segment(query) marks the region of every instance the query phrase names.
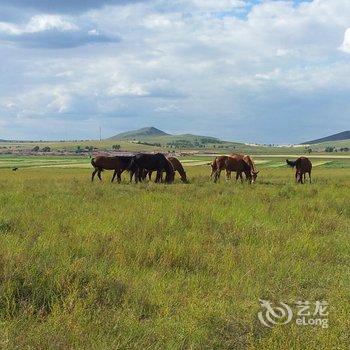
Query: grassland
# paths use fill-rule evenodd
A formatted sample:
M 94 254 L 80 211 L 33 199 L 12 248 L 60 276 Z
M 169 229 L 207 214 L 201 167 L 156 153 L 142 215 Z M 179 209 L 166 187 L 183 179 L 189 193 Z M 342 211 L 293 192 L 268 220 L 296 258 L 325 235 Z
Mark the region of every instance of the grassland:
M 91 168 L 91 160 L 88 155 L 74 156 L 20 156 L 7 155 L 3 156 L 0 156 L 0 169 L 8 169 L 17 168 L 22 169 L 31 168 L 35 169 L 48 168 Z M 350 168 L 350 155 L 345 154 L 333 155 L 329 154 L 325 155 L 314 154 L 309 156 L 313 163 L 313 167 L 342 168 Z M 264 168 L 271 168 L 286 167 L 285 160 L 287 158 L 296 159 L 296 156 L 292 154 L 282 155 L 270 154 L 260 155 L 258 154 L 253 156 L 257 165 L 261 165 Z M 204 165 L 213 160 L 215 155 L 201 154 L 191 154 L 186 156 L 180 157 L 181 162 L 185 165 L 190 167 Z
M 38 145 L 42 149 L 45 147 L 50 147 L 52 151 L 75 152 L 78 148 L 83 149 L 91 146 L 96 148 L 100 151 L 108 150 L 112 150 L 113 145 L 119 145 L 121 151 L 132 152 L 153 152 L 158 151 L 173 152 L 214 152 L 227 153 L 238 152 L 252 154 L 274 154 L 278 155 L 285 154 L 296 154 L 307 153 L 307 146 L 288 147 L 290 146 L 279 147 L 258 145 L 249 145 L 242 143 L 223 141 L 216 143 L 203 143 L 203 147 L 184 147 L 186 141 L 193 144 L 202 138 L 192 135 L 183 135 L 179 136 L 173 135 L 168 136 L 162 136 L 142 138 L 139 140 L 104 140 L 100 141 L 96 140 L 64 141 L 26 141 L 0 142 L 0 148 L 13 152 L 26 150 L 29 151 Z M 321 144 L 313 146 L 318 153 L 324 151 L 325 146 Z M 176 143 L 179 142 L 179 147 L 170 147 L 168 143 Z M 349 151 L 343 153 L 349 155 Z M 346 143 L 341 144 L 343 147 Z
M 116 141 L 104 140 L 100 141 L 96 140 L 82 140 L 80 141 L 42 141 L 34 142 L 36 141 L 25 142 L 27 141 L 20 142 L 16 141 L 10 142 L 0 142 L 0 147 L 5 147 L 10 148 L 10 146 L 12 150 L 19 150 L 24 149 L 29 150 L 38 145 L 41 149 L 45 147 L 49 147 L 53 150 L 75 151 L 78 147 L 83 148 L 92 146 L 97 148 L 100 150 L 109 149 L 111 150 L 113 145 L 118 144 L 121 146 L 121 150 L 134 152 L 141 151 L 152 151 L 161 150 L 161 147 L 142 145 L 133 142 L 125 141 Z
M 87 158 L 15 158 L 7 157 L 0 160 L 0 349 L 347 349 L 350 342 L 350 267 L 350 187 L 349 159 L 317 159 L 318 165 L 314 170 L 314 183 L 301 186 L 293 184 L 293 171 L 282 165 L 283 159 L 262 157 L 256 159 L 261 172 L 257 183 L 253 185 L 222 181 L 216 185 L 208 181 L 209 167 L 200 164 L 208 158 L 186 158 L 184 162 L 191 184 L 156 185 L 151 183 L 129 185 L 125 179 L 121 185 L 108 183 L 111 174 L 103 173 L 104 181 L 91 184 Z M 313 326 L 298 326 L 294 323 L 267 328 L 259 323 L 256 315 L 260 309 L 259 298 L 279 302 L 293 303 L 298 300 L 327 300 L 329 304 L 329 329 Z M 16 160 L 23 163 L 17 172 L 10 171 Z
M 330 147 L 334 147 L 338 149 L 341 148 L 346 148 L 344 147 L 350 148 L 350 140 L 342 140 L 340 141 L 329 141 L 323 142 L 316 144 L 310 145 L 311 148 L 317 151 L 323 151 L 325 148 Z

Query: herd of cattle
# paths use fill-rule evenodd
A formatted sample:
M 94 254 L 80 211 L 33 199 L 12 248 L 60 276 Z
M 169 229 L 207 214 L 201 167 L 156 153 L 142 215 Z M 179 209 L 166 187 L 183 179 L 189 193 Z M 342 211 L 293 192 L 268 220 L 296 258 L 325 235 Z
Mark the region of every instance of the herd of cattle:
M 101 181 L 101 174 L 103 170 L 113 170 L 114 172 L 111 182 L 113 182 L 116 176 L 119 183 L 121 180 L 121 175 L 124 171 L 128 171 L 130 175 L 130 182 L 134 181 L 137 182 L 145 180 L 147 176 L 151 181 L 152 173 L 156 171 L 156 176 L 155 183 L 163 182 L 163 173 L 165 173 L 165 183 L 171 183 L 174 181 L 175 173 L 178 172 L 182 181 L 187 182 L 187 178 L 186 173 L 180 161 L 175 157 L 167 157 L 161 153 L 151 154 L 142 153 L 131 156 L 115 156 L 111 157 L 105 156 L 98 156 L 92 159 L 91 163 L 94 168 L 92 175 L 92 182 L 96 174 Z M 215 182 L 219 181 L 221 171 L 225 170 L 227 179 L 231 178 L 231 172 L 236 172 L 236 181 L 240 178 L 243 182 L 243 172 L 247 180 L 251 183 L 255 182 L 258 172 L 252 159 L 249 155 L 233 154 L 229 156 L 217 156 L 209 165 L 211 165 L 211 172 L 210 177 Z M 295 161 L 285 160 L 288 165 L 296 169 L 295 178 L 298 183 L 304 183 L 307 173 L 311 182 L 312 163 L 307 157 L 300 157 Z

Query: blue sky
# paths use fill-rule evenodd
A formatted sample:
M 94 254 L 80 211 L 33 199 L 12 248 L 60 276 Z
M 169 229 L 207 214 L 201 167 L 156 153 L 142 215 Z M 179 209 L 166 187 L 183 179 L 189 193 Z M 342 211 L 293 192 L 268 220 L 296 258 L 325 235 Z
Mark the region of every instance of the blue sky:
M 171 133 L 188 132 L 215 136 L 230 140 L 266 143 L 295 143 L 349 129 L 350 89 L 350 0 L 285 1 L 221 0 L 77 0 L 73 1 L 27 0 L 0 0 L 0 139 L 80 139 L 97 138 L 100 124 L 105 137 L 124 131 L 146 126 L 155 126 Z

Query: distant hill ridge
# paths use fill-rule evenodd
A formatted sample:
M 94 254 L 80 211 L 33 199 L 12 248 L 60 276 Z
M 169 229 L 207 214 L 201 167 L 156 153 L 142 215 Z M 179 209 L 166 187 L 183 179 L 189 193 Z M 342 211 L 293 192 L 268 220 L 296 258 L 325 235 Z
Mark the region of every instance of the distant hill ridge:
M 346 140 L 350 139 L 350 131 L 342 131 L 344 132 L 337 133 L 332 135 L 317 139 L 309 141 L 302 143 L 303 144 L 316 144 L 324 142 L 335 141 L 339 141 Z
M 134 139 L 146 137 L 160 136 L 164 136 L 169 135 L 163 131 L 158 129 L 154 127 L 147 127 L 139 129 L 121 133 L 113 136 L 107 139 L 108 140 L 119 140 Z

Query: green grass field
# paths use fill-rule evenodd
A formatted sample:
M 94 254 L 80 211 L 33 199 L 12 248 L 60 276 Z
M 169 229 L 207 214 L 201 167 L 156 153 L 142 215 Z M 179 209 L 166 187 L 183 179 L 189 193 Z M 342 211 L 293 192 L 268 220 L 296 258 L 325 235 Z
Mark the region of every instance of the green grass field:
M 308 154 L 306 146 L 297 146 L 293 147 L 287 146 L 280 147 L 259 145 L 250 145 L 242 143 L 225 141 L 215 144 L 205 144 L 205 148 L 200 148 L 196 147 L 192 148 L 170 148 L 168 145 L 169 142 L 180 141 L 180 140 L 194 142 L 199 138 L 193 135 L 170 135 L 168 136 L 148 137 L 139 139 L 140 142 L 146 142 L 150 144 L 139 144 L 138 141 L 116 140 L 104 140 L 100 141 L 96 140 L 66 141 L 0 141 L 0 149 L 9 151 L 32 150 L 35 146 L 39 146 L 39 148 L 50 147 L 52 151 L 65 151 L 74 152 L 79 148 L 84 149 L 91 146 L 96 147 L 99 151 L 112 150 L 112 146 L 116 144 L 120 145 L 120 149 L 125 152 L 152 152 L 161 151 L 168 152 L 172 151 L 181 152 L 208 152 L 229 153 L 262 154 L 260 155 L 271 154 L 279 155 L 288 154 Z M 322 153 L 327 146 L 335 146 L 336 148 L 349 147 L 350 140 L 341 141 L 312 145 L 313 153 Z M 349 156 L 349 152 L 332 152 L 329 156 L 340 155 L 345 155 Z M 161 146 L 150 145 L 151 143 L 160 144 Z
M 334 141 L 308 145 L 298 145 L 294 146 L 288 145 L 281 146 L 275 145 L 260 145 L 231 141 L 225 141 L 211 137 L 190 134 L 174 135 L 155 135 L 149 134 L 151 128 L 144 128 L 125 133 L 113 139 L 108 138 L 100 140 L 73 140 L 51 141 L 10 141 L 0 140 L 0 150 L 2 154 L 7 153 L 27 153 L 37 146 L 41 150 L 46 147 L 50 147 L 50 151 L 64 153 L 64 154 L 84 151 L 89 152 L 89 148 L 94 148 L 97 152 L 113 150 L 113 146 L 118 145 L 120 150 L 124 152 L 174 152 L 178 153 L 187 152 L 215 152 L 227 154 L 235 153 L 239 153 L 259 155 L 281 155 L 290 154 L 294 155 L 307 154 L 311 151 L 311 155 L 317 154 L 318 155 L 332 157 L 341 155 L 349 157 L 350 140 Z M 326 148 L 334 147 L 334 151 L 325 153 Z
M 91 161 L 90 157 L 86 155 L 82 156 L 19 156 L 8 155 L 4 156 L 0 156 L 0 169 L 11 169 L 15 167 L 22 169 L 26 169 L 31 168 L 35 169 L 46 168 L 91 168 Z M 329 155 L 313 155 L 309 156 L 313 163 L 313 167 L 342 168 L 350 168 L 350 155 L 344 155 L 333 156 Z M 283 156 L 282 155 L 257 155 L 253 156 L 256 164 L 260 167 L 267 168 L 286 167 L 285 159 L 287 158 L 296 159 L 296 156 L 292 154 Z M 185 166 L 197 166 L 204 165 L 213 160 L 215 156 L 202 154 L 204 155 L 190 155 L 179 158 Z
M 190 180 L 189 184 L 157 185 L 153 183 L 128 184 L 126 175 L 121 185 L 109 183 L 111 172 L 103 172 L 104 182 L 90 182 L 89 159 L 24 158 L 1 157 L 0 165 L 0 349 L 258 349 L 348 349 L 350 341 L 350 239 L 350 159 L 316 159 L 312 184 L 295 185 L 293 170 L 284 166 L 282 158 L 256 158 L 260 172 L 257 183 L 252 185 L 225 181 L 215 184 L 209 181 L 209 166 L 202 165 L 208 158 L 188 159 L 184 163 Z M 292 304 L 299 300 L 326 300 L 329 304 L 329 328 L 291 323 L 268 328 L 259 323 L 257 315 L 260 310 L 259 299 Z M 13 173 L 10 168 L 16 165 L 21 167 Z

